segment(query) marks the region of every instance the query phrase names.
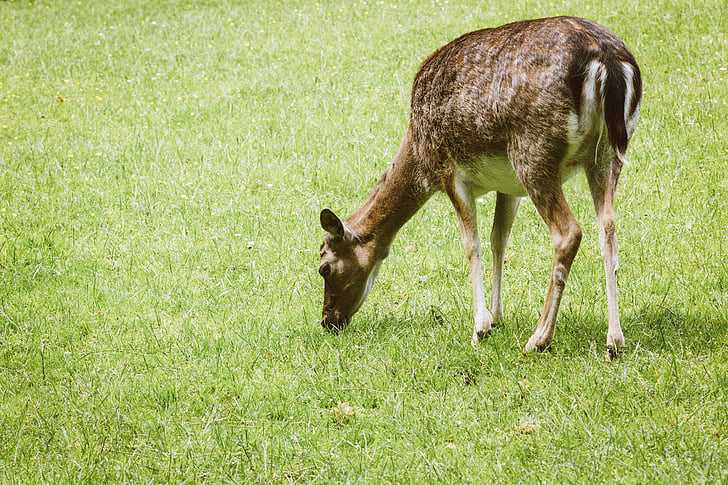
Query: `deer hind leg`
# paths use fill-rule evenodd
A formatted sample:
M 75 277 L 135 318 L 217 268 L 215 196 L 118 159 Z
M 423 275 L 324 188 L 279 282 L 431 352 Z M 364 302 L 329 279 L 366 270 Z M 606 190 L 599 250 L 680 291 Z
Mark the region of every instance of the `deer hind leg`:
M 620 169 L 620 164 L 616 160 L 586 168 L 586 172 L 596 213 L 597 222 L 599 227 L 599 239 L 603 258 L 606 277 L 606 289 L 608 305 L 608 323 L 607 346 L 610 357 L 615 358 L 624 345 L 624 338 L 620 324 L 617 293 L 618 248 L 613 201 Z
M 501 287 L 503 268 L 505 256 L 505 250 L 508 244 L 513 223 L 515 217 L 520 203 L 520 198 L 498 192 L 497 196 L 492 230 L 491 233 L 491 248 L 493 261 L 492 280 L 492 289 L 491 312 L 493 316 L 493 322 L 496 323 L 502 319 L 503 309 L 501 294 Z
M 486 307 L 480 245 L 478 233 L 475 199 L 470 189 L 455 176 L 447 189 L 448 194 L 455 209 L 461 234 L 465 255 L 469 264 L 469 276 L 472 288 L 474 315 L 474 329 L 472 339 L 473 344 L 476 344 L 490 333 L 492 327 L 493 317 Z
M 544 303 L 544 307 L 537 327 L 525 346 L 524 352 L 536 350 L 542 351 L 550 345 L 554 332 L 557 315 L 561 299 L 572 263 L 580 244 L 582 232 L 566 201 L 557 178 L 554 178 L 553 183 L 546 184 L 542 187 L 527 187 L 529 194 L 539 213 L 548 226 L 554 247 L 554 256 L 548 288 Z

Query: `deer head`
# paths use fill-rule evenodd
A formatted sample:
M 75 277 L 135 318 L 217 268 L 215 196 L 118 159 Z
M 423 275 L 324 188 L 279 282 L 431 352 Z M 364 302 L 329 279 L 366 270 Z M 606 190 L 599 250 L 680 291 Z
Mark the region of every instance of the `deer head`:
M 323 209 L 320 215 L 321 226 L 327 233 L 320 248 L 320 260 L 319 273 L 324 279 L 324 298 L 321 325 L 325 328 L 335 332 L 341 330 L 350 322 L 351 318 L 361 306 L 373 285 L 381 260 L 376 260 L 374 243 L 364 241 L 336 215 L 330 209 Z

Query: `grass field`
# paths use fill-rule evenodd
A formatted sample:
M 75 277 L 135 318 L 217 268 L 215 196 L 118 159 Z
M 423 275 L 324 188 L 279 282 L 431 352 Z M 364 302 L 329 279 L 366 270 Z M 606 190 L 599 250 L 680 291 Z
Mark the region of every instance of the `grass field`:
M 728 476 L 728 12 L 720 0 L 672 2 L 474 2 L 148 2 L 0 2 L 0 483 L 157 481 L 162 482 L 593 482 L 726 483 Z M 318 276 L 319 210 L 327 206 L 344 215 L 356 209 L 395 153 L 407 119 L 410 83 L 421 61 L 437 47 L 464 32 L 513 20 L 561 14 L 583 15 L 607 25 L 628 43 L 641 65 L 645 87 L 642 117 L 618 191 L 621 313 L 628 351 L 614 363 L 605 358 L 606 312 L 602 264 L 590 199 L 583 176 L 569 184 L 566 194 L 585 231 L 565 295 L 552 352 L 525 356 L 520 353 L 541 311 L 552 251 L 546 230 L 530 202 L 516 220 L 504 282 L 505 322 L 483 346 L 471 348 L 470 288 L 454 215 L 446 197 L 436 196 L 402 231 L 368 301 L 345 333 L 335 337 L 319 328 L 323 284 Z M 486 196 L 480 207 L 482 234 L 488 234 L 494 199 Z

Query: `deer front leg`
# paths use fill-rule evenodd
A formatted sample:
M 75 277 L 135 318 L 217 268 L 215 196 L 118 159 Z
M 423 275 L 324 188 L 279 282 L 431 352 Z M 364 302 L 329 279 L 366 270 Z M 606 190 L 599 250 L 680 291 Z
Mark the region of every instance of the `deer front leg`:
M 491 312 L 493 316 L 493 324 L 497 323 L 502 319 L 503 309 L 501 294 L 501 285 L 504 261 L 505 257 L 505 251 L 509 241 L 512 225 L 520 203 L 520 198 L 498 192 L 497 196 L 492 230 L 491 233 L 491 248 L 493 261 L 492 282 L 492 289 Z
M 475 201 L 471 191 L 463 182 L 455 178 L 447 191 L 456 212 L 466 258 L 469 264 L 469 277 L 472 288 L 474 315 L 474 328 L 472 339 L 474 345 L 487 336 L 492 330 L 493 316 L 486 307 L 480 246 L 477 224 L 477 217 Z

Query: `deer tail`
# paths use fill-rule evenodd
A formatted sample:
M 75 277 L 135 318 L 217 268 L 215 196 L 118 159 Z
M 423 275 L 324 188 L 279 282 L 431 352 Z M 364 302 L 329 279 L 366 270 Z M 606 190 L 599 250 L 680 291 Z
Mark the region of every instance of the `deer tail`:
M 603 115 L 606 126 L 609 143 L 615 154 L 616 161 L 620 167 L 626 163 L 625 155 L 629 141 L 635 126 L 639 112 L 639 106 L 641 98 L 641 81 L 639 69 L 634 59 L 621 60 L 614 58 L 602 60 L 606 73 L 603 89 Z

